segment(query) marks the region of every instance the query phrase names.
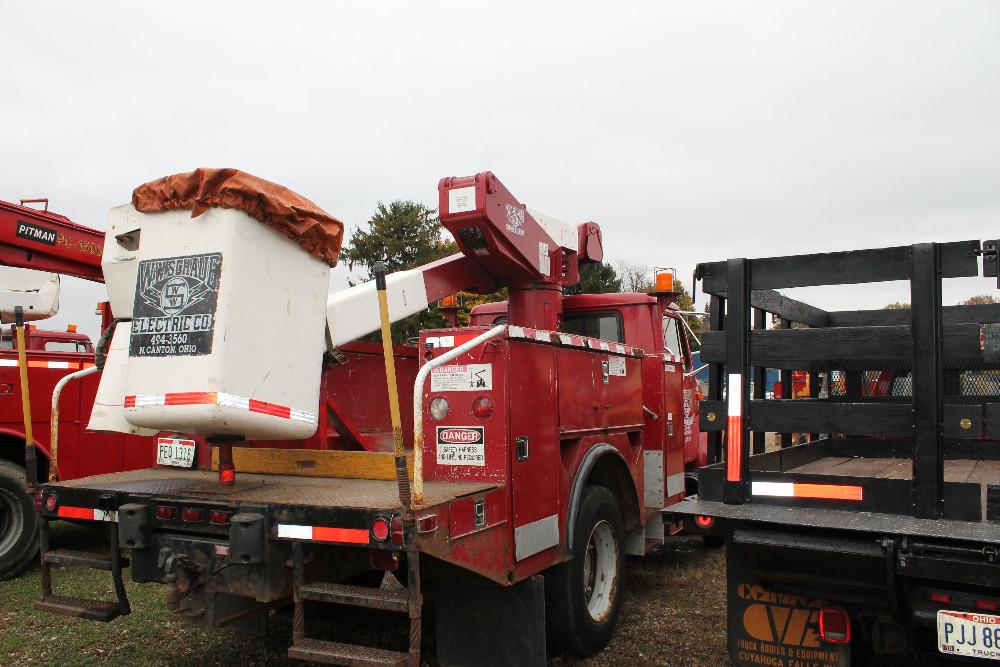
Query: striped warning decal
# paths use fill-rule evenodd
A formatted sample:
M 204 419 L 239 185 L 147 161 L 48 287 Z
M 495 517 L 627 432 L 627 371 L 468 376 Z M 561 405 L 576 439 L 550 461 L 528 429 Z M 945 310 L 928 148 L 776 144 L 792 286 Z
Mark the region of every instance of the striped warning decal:
M 220 392 L 176 392 L 163 394 L 130 395 L 125 397 L 124 408 L 130 408 L 156 406 L 215 405 L 264 414 L 280 418 L 309 423 L 316 423 L 318 418 L 315 414 L 280 405 Z
M 98 509 L 69 506 L 59 506 L 57 510 L 57 516 L 62 518 L 95 521 L 104 521 L 117 522 L 117 511 L 106 512 Z
M 729 374 L 727 387 L 728 405 L 727 442 L 727 480 L 733 482 L 740 481 L 740 470 L 742 459 L 742 376 L 738 374 Z
M 30 368 L 40 368 L 74 370 L 93 367 L 95 364 L 91 362 L 61 361 L 28 360 L 26 365 Z M 17 367 L 18 363 L 16 359 L 0 359 L 0 367 Z
M 811 483 L 781 482 L 752 481 L 751 486 L 751 495 L 781 497 L 859 501 L 863 500 L 863 487 L 854 485 L 815 484 Z
M 278 538 L 323 542 L 331 542 L 369 545 L 369 531 L 365 529 L 356 529 L 285 524 L 278 524 Z

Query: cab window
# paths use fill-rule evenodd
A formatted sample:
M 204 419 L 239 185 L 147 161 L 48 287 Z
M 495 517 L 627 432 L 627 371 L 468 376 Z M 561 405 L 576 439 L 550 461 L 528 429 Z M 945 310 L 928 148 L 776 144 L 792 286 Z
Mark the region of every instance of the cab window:
M 79 341 L 64 341 L 50 340 L 45 342 L 45 351 L 52 352 L 62 352 L 85 353 L 89 352 L 87 344 Z
M 570 313 L 566 312 L 563 317 L 562 332 L 611 341 L 624 344 L 624 336 L 621 315 L 617 312 L 584 312 Z
M 666 352 L 675 356 L 683 356 L 684 351 L 681 340 L 680 325 L 676 318 L 670 317 L 663 317 L 663 331 L 664 347 Z

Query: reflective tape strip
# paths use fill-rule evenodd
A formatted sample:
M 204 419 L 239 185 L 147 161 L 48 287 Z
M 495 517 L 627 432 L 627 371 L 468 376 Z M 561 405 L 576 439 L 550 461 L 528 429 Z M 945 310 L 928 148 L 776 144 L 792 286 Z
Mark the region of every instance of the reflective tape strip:
M 317 416 L 313 413 L 263 401 L 220 392 L 177 392 L 173 393 L 150 395 L 129 395 L 124 398 L 124 408 L 159 406 L 214 405 L 267 415 L 290 420 L 316 424 Z
M 807 483 L 780 482 L 752 481 L 750 490 L 753 495 L 765 496 L 857 501 L 863 500 L 863 487 L 852 485 L 815 484 Z
M 742 376 L 738 374 L 729 374 L 727 388 L 728 403 L 727 444 L 727 481 L 739 481 L 742 455 L 742 420 L 741 416 L 742 402 Z
M 98 509 L 69 506 L 59 506 L 57 510 L 57 516 L 62 518 L 95 521 L 104 521 L 117 522 L 117 511 L 106 512 Z
M 81 368 L 80 362 L 60 361 L 28 360 L 26 365 L 30 368 L 67 369 L 77 369 Z M 0 359 L 0 367 L 17 367 L 19 362 L 15 359 Z M 89 367 L 95 365 L 91 363 L 89 364 L 84 364 L 84 367 Z
M 510 325 L 508 325 L 508 338 L 530 340 L 547 343 L 554 342 L 564 346 L 585 348 L 595 350 L 630 356 L 637 356 L 635 348 L 618 343 L 582 336 Z
M 345 543 L 369 545 L 369 531 L 365 529 L 357 529 L 300 525 L 286 524 L 278 524 L 278 538 L 312 541 Z

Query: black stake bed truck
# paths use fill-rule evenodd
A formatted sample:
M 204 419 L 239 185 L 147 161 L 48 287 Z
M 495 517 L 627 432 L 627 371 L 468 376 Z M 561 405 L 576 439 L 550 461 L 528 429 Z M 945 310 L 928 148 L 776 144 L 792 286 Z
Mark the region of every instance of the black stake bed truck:
M 906 661 L 991 663 L 1000 657 L 1000 303 L 942 307 L 942 280 L 963 277 L 993 277 L 980 289 L 997 289 L 997 241 L 969 241 L 699 264 L 696 273 L 710 299 L 711 332 L 705 333 L 701 359 L 710 365 L 709 391 L 701 406 L 701 429 L 709 432 L 710 465 L 699 470 L 699 493 L 669 511 L 689 532 L 725 538 L 728 564 L 728 649 L 734 664 L 742 666 L 837 667 L 868 665 L 894 654 Z M 909 281 L 911 308 L 828 312 L 781 294 L 778 289 L 828 285 L 854 290 L 882 281 Z M 781 369 L 781 387 L 772 393 L 764 386 L 767 369 Z

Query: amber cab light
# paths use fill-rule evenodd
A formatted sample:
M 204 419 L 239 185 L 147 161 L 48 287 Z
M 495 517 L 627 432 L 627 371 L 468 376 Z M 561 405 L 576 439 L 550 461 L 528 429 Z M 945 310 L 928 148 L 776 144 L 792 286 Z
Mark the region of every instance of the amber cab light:
M 389 537 L 391 529 L 390 521 L 383 517 L 378 517 L 372 522 L 371 529 L 371 533 L 375 540 L 382 542 L 386 541 Z
M 473 414 L 480 419 L 487 419 L 493 414 L 494 404 L 490 398 L 483 396 L 474 399 L 472 408 Z
M 231 513 L 229 511 L 219 510 L 212 510 L 209 514 L 209 522 L 215 525 L 228 525 L 230 522 L 230 517 Z
M 833 609 L 823 608 L 820 613 L 819 623 L 820 627 L 820 635 L 822 639 L 830 643 L 841 644 L 846 644 L 850 643 L 850 619 L 846 611 L 838 609 Z
M 176 508 L 168 506 L 159 506 L 155 508 L 155 516 L 158 520 L 165 521 L 171 521 L 175 519 L 176 515 Z
M 192 508 L 184 508 L 181 513 L 182 521 L 190 523 L 194 523 L 202 521 L 203 517 L 203 510 Z

